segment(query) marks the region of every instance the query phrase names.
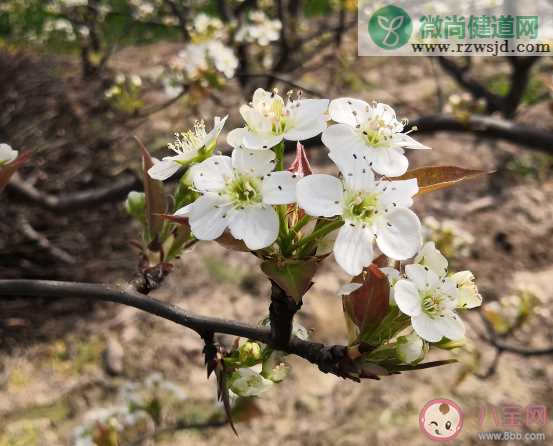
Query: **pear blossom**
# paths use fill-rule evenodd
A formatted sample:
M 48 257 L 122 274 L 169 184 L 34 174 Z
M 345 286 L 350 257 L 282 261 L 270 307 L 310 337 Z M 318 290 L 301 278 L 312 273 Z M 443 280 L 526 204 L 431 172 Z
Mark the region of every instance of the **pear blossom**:
M 280 20 L 273 20 L 266 16 L 263 11 L 253 11 L 248 14 L 249 23 L 244 24 L 237 32 L 234 39 L 238 42 L 243 42 L 256 43 L 262 46 L 267 46 L 271 42 L 279 40 L 282 24 Z
M 220 237 L 228 226 L 234 239 L 243 240 L 247 247 L 252 250 L 262 249 L 271 245 L 277 238 L 279 231 L 279 221 L 277 213 L 271 205 L 288 204 L 296 202 L 296 188 L 297 176 L 291 172 L 283 171 L 273 172 L 275 164 L 275 154 L 271 151 L 255 151 L 243 149 L 234 149 L 231 157 L 219 155 L 210 157 L 201 163 L 193 166 L 191 174 L 194 187 L 203 195 L 194 202 L 176 212 L 180 216 L 188 216 L 192 232 L 199 240 L 212 240 Z
M 240 108 L 240 112 L 246 124 L 245 127 L 235 129 L 228 134 L 227 141 L 234 148 L 244 148 L 254 150 L 264 150 L 272 148 L 285 139 L 289 140 L 298 141 L 311 138 L 319 134 L 326 128 L 328 100 L 301 99 L 301 95 L 294 99 L 290 94 L 286 102 L 276 91 L 270 92 L 260 88 L 254 92 L 252 101 L 248 105 L 244 105 Z
M 361 153 L 373 170 L 379 174 L 391 177 L 399 176 L 405 173 L 408 167 L 408 161 L 404 154 L 404 149 L 428 149 L 430 148 L 417 142 L 406 133 L 402 133 L 406 123 L 397 119 L 395 112 L 390 106 L 380 103 L 369 104 L 361 100 L 350 98 L 339 98 L 331 102 L 329 108 L 330 118 L 337 123 L 328 127 L 323 133 L 322 141 L 330 151 L 341 151 L 344 147 L 348 147 Z
M 317 174 L 304 177 L 298 182 L 297 191 L 298 205 L 309 215 L 319 217 L 341 216 L 345 224 L 339 229 L 333 250 L 337 262 L 348 274 L 357 275 L 376 257 L 373 248 L 374 241 L 383 253 L 394 260 L 405 260 L 415 255 L 421 244 L 421 224 L 416 214 L 409 209 L 413 202 L 412 198 L 418 191 L 417 180 L 389 181 L 376 181 L 372 170 L 360 163 L 361 154 L 345 148 L 340 151 L 330 152 L 330 158 L 337 164 L 344 180 L 325 174 Z
M 230 381 L 230 389 L 236 394 L 243 397 L 248 397 L 257 396 L 265 392 L 271 388 L 274 382 L 265 378 L 260 374 L 249 368 L 240 368 L 232 374 Z
M 423 339 L 430 342 L 438 342 L 444 337 L 453 340 L 459 340 L 464 337 L 465 329 L 464 324 L 455 311 L 458 304 L 459 292 L 455 283 L 451 279 L 445 278 L 440 279 L 438 275 L 428 267 L 417 264 L 412 264 L 405 267 L 407 278 L 399 280 L 394 287 L 395 300 L 400 310 L 405 314 L 411 317 L 411 323 L 416 333 Z
M 427 344 L 414 332 L 413 332 L 406 336 L 401 336 L 397 339 L 396 350 L 399 358 L 403 363 L 410 364 L 415 364 L 421 361 L 424 357 L 427 351 Z
M 7 144 L 4 143 L 0 144 L 0 167 L 13 161 L 18 157 L 18 151 L 13 149 Z
M 427 267 L 440 277 L 446 274 L 448 270 L 448 261 L 443 255 L 436 247 L 434 242 L 430 241 L 425 243 L 415 258 L 413 262 Z
M 162 181 L 170 177 L 174 174 L 182 167 L 188 164 L 196 158 L 203 152 L 207 154 L 214 149 L 218 137 L 223 128 L 228 117 L 228 115 L 223 118 L 215 117 L 214 128 L 208 133 L 206 132 L 204 121 L 197 121 L 194 126 L 194 130 L 189 130 L 183 133 L 175 133 L 176 142 L 168 144 L 169 149 L 176 153 L 176 155 L 164 157 L 162 161 L 157 162 L 147 171 L 151 178 Z
M 475 283 L 475 278 L 472 272 L 466 270 L 455 273 L 451 276 L 451 280 L 455 282 L 459 290 L 459 298 L 458 307 L 468 309 L 477 307 L 482 304 L 482 298 Z

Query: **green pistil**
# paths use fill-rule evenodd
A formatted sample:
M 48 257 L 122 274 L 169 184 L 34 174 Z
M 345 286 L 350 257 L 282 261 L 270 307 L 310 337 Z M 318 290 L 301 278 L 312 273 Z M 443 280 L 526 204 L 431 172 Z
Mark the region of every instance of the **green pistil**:
M 359 222 L 365 224 L 372 224 L 378 212 L 378 194 L 365 194 L 358 192 L 346 192 L 345 207 L 343 216 L 345 220 L 350 220 Z
M 261 181 L 256 178 L 243 175 L 239 175 L 231 182 L 229 184 L 227 188 L 228 193 L 235 207 L 244 207 L 260 203 L 262 202 L 261 187 Z
M 430 292 L 425 292 L 422 296 L 422 309 L 428 316 L 433 317 L 437 316 L 439 313 L 441 305 L 441 299 L 437 295 Z

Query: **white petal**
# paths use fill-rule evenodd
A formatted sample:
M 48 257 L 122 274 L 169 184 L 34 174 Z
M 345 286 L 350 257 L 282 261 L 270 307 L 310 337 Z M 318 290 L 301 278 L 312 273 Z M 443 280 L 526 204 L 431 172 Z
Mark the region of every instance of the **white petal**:
M 243 134 L 243 141 L 245 148 L 253 150 L 266 150 L 271 148 L 275 146 L 280 143 L 283 139 L 283 135 L 274 135 L 270 133 L 255 133 L 249 130 Z
M 402 279 L 397 282 L 394 287 L 394 291 L 395 301 L 400 310 L 405 314 L 412 316 L 417 316 L 421 311 L 421 300 L 416 285 L 410 281 Z
M 417 149 L 430 150 L 431 148 L 422 144 L 418 142 L 408 135 L 404 133 L 397 133 L 393 135 L 393 144 L 398 147 L 412 149 Z
M 478 289 L 474 281 L 474 275 L 469 271 L 460 271 L 460 272 L 453 274 L 450 279 L 459 286 L 459 293 L 458 304 L 459 308 L 474 308 L 480 306 L 482 303 L 482 296 L 479 294 Z
M 221 236 L 227 226 L 229 220 L 227 214 L 230 208 L 228 204 L 221 200 L 216 196 L 205 194 L 195 201 L 189 215 L 189 219 L 191 230 L 195 237 L 201 240 L 213 240 Z
M 399 148 L 385 148 L 381 147 L 373 150 L 371 152 L 373 164 L 373 169 L 378 173 L 390 177 L 395 177 L 403 175 L 407 171 L 408 165 L 408 160 L 403 154 L 403 150 Z
M 448 265 L 448 261 L 436 247 L 433 241 L 426 242 L 420 251 L 415 258 L 414 262 L 426 266 L 436 273 L 440 277 L 447 273 Z
M 409 209 L 399 208 L 388 213 L 384 216 L 378 219 L 376 224 L 377 242 L 378 246 L 383 253 L 394 260 L 405 260 L 415 255 L 421 245 L 421 227 L 420 222 L 416 214 Z
M 323 133 L 321 139 L 324 145 L 331 151 L 340 151 L 347 148 L 352 151 L 359 153 L 369 150 L 367 145 L 353 127 L 345 124 L 336 124 L 328 127 Z
M 192 209 L 194 205 L 194 202 L 193 202 L 175 211 L 176 212 L 172 215 L 183 217 L 189 217 L 191 213 Z
M 231 147 L 236 148 L 244 148 L 244 139 L 245 135 L 249 132 L 247 128 L 237 128 L 231 131 L 227 135 L 227 142 Z
M 388 181 L 380 181 L 378 184 L 378 189 L 382 191 L 380 198 L 380 205 L 384 208 L 403 207 L 407 208 L 412 206 L 413 202 L 413 197 L 419 190 L 417 182 L 417 179 L 408 179 L 410 180 Z
M 463 322 L 459 316 L 452 311 L 443 314 L 436 318 L 435 317 L 435 322 L 439 331 L 441 332 L 441 334 L 451 340 L 459 340 L 464 338 L 465 332 L 465 327 Z
M 148 174 L 152 179 L 156 180 L 163 181 L 167 179 L 173 175 L 179 170 L 181 166 L 177 163 L 171 160 L 167 160 L 157 161 L 154 158 L 154 165 L 148 170 Z
M 18 156 L 18 151 L 13 149 L 10 145 L 1 142 L 0 147 L 0 165 L 9 163 L 16 159 Z
M 192 175 L 194 186 L 199 190 L 203 192 L 216 192 L 223 188 L 228 180 L 233 177 L 232 161 L 230 157 L 217 155 L 219 156 L 213 156 L 200 163 L 192 167 Z
M 355 276 L 361 273 L 364 267 L 369 265 L 374 258 L 373 243 L 373 235 L 369 229 L 355 226 L 351 226 L 347 221 L 340 229 L 333 249 L 335 258 L 338 264 L 349 274 Z
M 319 117 L 303 124 L 304 125 L 299 126 L 295 126 L 284 134 L 284 138 L 287 140 L 296 141 L 303 141 L 314 137 L 320 134 L 325 130 L 327 126 L 325 117 Z
M 387 276 L 391 289 L 390 288 L 389 304 L 395 306 L 397 305 L 395 298 L 395 294 L 394 287 L 401 277 L 400 272 L 394 268 L 390 267 L 383 267 L 379 269 Z
M 361 100 L 346 97 L 333 100 L 329 106 L 329 113 L 332 120 L 339 123 L 347 124 L 354 127 L 359 123 L 359 120 L 364 121 L 370 111 L 370 105 Z
M 247 247 L 252 250 L 258 250 L 270 246 L 277 238 L 279 230 L 279 220 L 276 211 L 270 206 L 259 207 L 253 206 L 244 209 L 236 210 L 232 210 L 230 218 L 230 228 L 232 236 L 239 240 L 243 240 Z
M 423 312 L 422 312 L 416 316 L 412 317 L 411 321 L 413 328 L 418 335 L 425 340 L 431 342 L 437 342 L 442 339 L 443 335 L 437 323 L 436 324 L 437 320 L 431 318 Z
M 281 204 L 296 203 L 296 187 L 299 177 L 291 172 L 285 171 L 278 171 L 267 174 L 263 179 L 262 188 L 263 203 L 276 205 Z
M 405 270 L 406 274 L 410 281 L 412 281 L 418 289 L 422 291 L 434 288 L 439 282 L 439 278 L 434 272 L 429 269 L 417 264 L 406 265 Z
M 302 178 L 297 184 L 297 198 L 298 204 L 308 215 L 317 216 L 330 217 L 342 214 L 342 207 L 343 187 L 342 183 L 338 178 L 324 174 L 315 174 Z
M 326 114 L 328 107 L 329 101 L 325 99 L 320 100 L 312 99 L 307 99 L 293 103 L 291 111 L 291 119 L 293 123 L 293 128 L 286 132 L 284 136 L 288 140 L 299 141 L 311 138 L 321 133 L 326 127 L 327 116 Z
M 270 150 L 250 150 L 237 148 L 232 151 L 232 167 L 242 173 L 259 177 L 266 175 L 274 169 L 275 165 L 275 153 Z
M 214 119 L 214 126 L 212 130 L 206 135 L 203 146 L 208 148 L 215 143 L 226 122 L 228 118 L 228 115 L 221 119 L 218 115 Z
M 374 179 L 374 175 L 372 170 L 364 159 L 362 153 L 344 147 L 342 150 L 329 151 L 329 157 L 335 162 L 343 176 L 345 182 L 349 189 L 357 191 L 361 191 L 370 192 L 375 190 L 376 186 Z

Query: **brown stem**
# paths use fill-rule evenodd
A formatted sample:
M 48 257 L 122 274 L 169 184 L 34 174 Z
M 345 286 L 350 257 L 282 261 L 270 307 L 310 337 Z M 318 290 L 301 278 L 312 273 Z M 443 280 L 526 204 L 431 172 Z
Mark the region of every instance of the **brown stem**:
M 277 350 L 285 350 L 289 344 L 292 332 L 294 315 L 302 307 L 302 302 L 297 303 L 285 293 L 283 289 L 278 286 L 274 281 L 271 281 L 271 303 L 269 309 L 269 314 L 271 329 L 271 343 Z

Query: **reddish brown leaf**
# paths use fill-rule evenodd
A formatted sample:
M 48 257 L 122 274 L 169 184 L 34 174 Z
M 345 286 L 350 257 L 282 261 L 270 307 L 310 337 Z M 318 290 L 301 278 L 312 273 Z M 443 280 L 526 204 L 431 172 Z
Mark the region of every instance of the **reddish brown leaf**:
M 408 171 L 402 176 L 393 178 L 393 180 L 404 180 L 416 178 L 418 182 L 419 190 L 418 194 L 421 194 L 453 186 L 460 182 L 467 180 L 472 179 L 486 175 L 491 172 L 479 170 L 466 169 L 453 166 L 434 166 L 432 167 L 424 167 Z
M 312 170 L 303 145 L 299 142 L 297 142 L 296 156 L 294 160 L 291 164 L 287 170 L 301 177 L 307 176 L 312 174 Z
M 151 241 L 155 241 L 162 229 L 163 221 L 161 215 L 166 213 L 166 199 L 162 182 L 152 179 L 147 173 L 154 163 L 150 154 L 140 139 L 134 136 L 142 152 L 143 162 L 143 180 L 146 203 L 145 210 L 146 222 L 149 235 Z
M 33 151 L 28 151 L 24 152 L 11 162 L 0 168 L 0 193 L 5 188 L 8 183 L 15 172 L 26 163 L 27 163 L 31 156 Z
M 343 295 L 343 305 L 346 321 L 356 326 L 360 335 L 365 335 L 377 327 L 387 314 L 389 310 L 389 300 L 390 288 L 388 280 L 386 276 L 375 264 L 371 264 L 358 276 L 354 278 L 352 282 L 362 284 L 362 286 L 348 295 Z
M 292 298 L 298 303 L 307 291 L 308 291 L 312 284 L 312 279 L 318 269 L 319 263 L 319 259 L 314 258 L 307 260 L 287 260 L 279 262 L 277 261 L 266 261 L 261 264 L 262 271 L 280 287 L 285 291 L 286 295 Z
M 225 231 L 220 237 L 215 240 L 219 244 L 227 249 L 236 251 L 245 252 L 250 252 L 250 250 L 245 244 L 242 240 L 238 240 L 233 237 L 232 236 L 229 231 Z

